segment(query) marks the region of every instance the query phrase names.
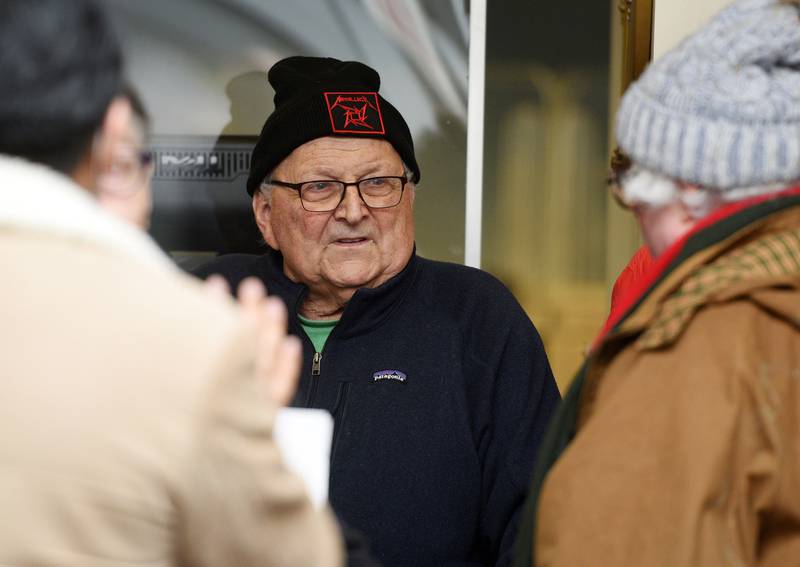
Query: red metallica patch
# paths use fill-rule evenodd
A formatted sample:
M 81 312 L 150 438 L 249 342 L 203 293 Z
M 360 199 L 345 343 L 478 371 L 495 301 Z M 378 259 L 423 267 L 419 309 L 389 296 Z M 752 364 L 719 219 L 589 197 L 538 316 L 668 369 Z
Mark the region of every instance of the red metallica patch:
M 324 92 L 332 127 L 333 133 L 352 134 L 385 134 L 384 126 L 377 92 Z

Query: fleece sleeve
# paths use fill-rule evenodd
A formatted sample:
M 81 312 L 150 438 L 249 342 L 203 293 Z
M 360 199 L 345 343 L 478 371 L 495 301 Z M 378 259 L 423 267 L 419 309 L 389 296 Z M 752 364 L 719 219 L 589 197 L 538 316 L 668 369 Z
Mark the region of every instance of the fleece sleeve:
M 527 492 L 540 443 L 560 397 L 542 342 L 535 328 L 521 308 L 515 302 L 504 324 L 494 328 L 495 336 L 505 337 L 497 356 L 485 369 L 490 375 L 494 386 L 490 408 L 490 426 L 482 444 L 483 484 L 481 539 L 488 550 L 493 566 L 510 565 L 520 514 Z M 487 358 L 483 357 L 480 363 L 487 365 Z

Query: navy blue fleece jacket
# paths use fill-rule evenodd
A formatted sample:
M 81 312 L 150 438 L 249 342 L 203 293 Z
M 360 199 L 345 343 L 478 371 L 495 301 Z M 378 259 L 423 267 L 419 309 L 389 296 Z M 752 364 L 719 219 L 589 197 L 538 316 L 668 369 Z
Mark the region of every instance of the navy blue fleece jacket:
M 330 497 L 333 508 L 346 523 L 364 533 L 375 556 L 387 566 L 506 565 L 510 560 L 520 508 L 525 498 L 539 444 L 559 396 L 540 337 L 512 294 L 490 274 L 469 267 L 432 261 L 413 255 L 403 271 L 378 288 L 357 290 L 323 349 L 317 356 L 296 315 L 307 289 L 283 276 L 281 255 L 273 251 L 263 256 L 237 255 L 222 256 L 196 272 L 201 278 L 218 272 L 235 288 L 245 276 L 262 278 L 271 295 L 281 296 L 290 310 L 290 331 L 304 340 L 304 366 L 294 405 L 328 409 L 336 419 L 331 461 Z

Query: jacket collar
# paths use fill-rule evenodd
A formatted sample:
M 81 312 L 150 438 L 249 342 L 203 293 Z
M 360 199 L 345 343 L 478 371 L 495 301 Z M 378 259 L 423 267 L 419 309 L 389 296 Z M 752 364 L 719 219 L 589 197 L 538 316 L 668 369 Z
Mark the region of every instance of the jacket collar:
M 412 286 L 420 267 L 415 246 L 411 255 L 403 270 L 376 288 L 359 288 L 345 307 L 341 319 L 334 331 L 339 338 L 347 338 L 367 333 L 389 319 Z M 297 319 L 297 312 L 308 291 L 305 285 L 288 280 L 283 271 L 283 256 L 277 251 L 271 249 L 263 256 L 271 276 L 268 286 L 271 293 L 281 296 L 288 306 L 294 306 L 294 319 Z
M 609 320 L 593 344 L 593 352 L 608 338 L 626 336 L 642 331 L 663 315 L 662 304 L 694 278 L 702 276 L 701 271 L 710 264 L 730 269 L 731 263 L 728 253 L 734 248 L 746 247 L 751 253 L 760 248 L 770 248 L 773 240 L 796 235 L 798 211 L 800 204 L 800 186 L 779 193 L 761 196 L 730 205 L 705 219 L 688 234 L 663 254 L 637 288 L 630 291 L 622 298 L 620 308 Z M 678 336 L 696 311 L 689 309 L 680 319 L 670 318 L 668 332 L 651 334 L 639 347 L 652 348 L 668 344 Z M 781 280 L 797 278 L 798 274 L 784 263 L 754 278 L 750 277 L 751 289 L 777 283 Z M 708 289 L 705 295 L 693 307 L 697 307 L 705 300 L 713 297 L 714 289 Z M 737 290 L 746 290 L 747 286 L 738 285 Z M 742 276 L 740 272 L 729 276 Z
M 0 227 L 30 231 L 81 242 L 87 242 L 117 251 L 140 263 L 165 269 L 176 269 L 171 261 L 145 233 L 104 211 L 88 192 L 63 175 L 42 165 L 35 164 L 22 159 L 0 154 Z
M 800 207 L 761 222 L 762 227 L 744 241 L 724 251 L 708 263 L 698 265 L 678 287 L 667 295 L 657 299 L 658 311 L 647 324 L 646 328 L 636 341 L 636 349 L 654 349 L 670 345 L 678 338 L 696 313 L 705 305 L 728 301 L 733 297 L 746 297 L 756 298 L 761 290 L 772 287 L 797 288 L 800 284 Z M 800 322 L 784 308 L 775 313 L 800 327 Z M 790 220 L 792 226 L 782 227 L 783 220 Z

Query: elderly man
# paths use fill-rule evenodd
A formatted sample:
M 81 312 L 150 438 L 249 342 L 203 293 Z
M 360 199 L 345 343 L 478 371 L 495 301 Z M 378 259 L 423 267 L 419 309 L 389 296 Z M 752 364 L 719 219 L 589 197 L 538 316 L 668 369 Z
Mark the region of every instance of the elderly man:
M 88 0 L 3 0 L 0 4 L 0 251 L 3 262 L 0 308 L 3 322 L 0 363 L 0 564 L 24 566 L 211 565 L 341 565 L 341 542 L 331 515 L 312 506 L 299 479 L 287 472 L 271 434 L 276 409 L 268 394 L 271 386 L 290 384 L 299 364 L 300 345 L 280 330 L 286 313 L 279 301 L 262 302 L 259 283 L 244 289 L 245 316 L 225 300 L 210 297 L 193 279 L 183 276 L 146 235 L 130 223 L 145 224 L 149 206 L 147 162 L 128 99 L 120 93 L 121 63 L 118 43 L 98 6 Z M 125 220 L 104 211 L 101 202 Z
M 655 63 L 625 95 L 618 116 L 617 137 L 632 163 L 619 177 L 618 196 L 634 212 L 656 263 L 639 290 L 601 335 L 548 433 L 527 507 L 517 554 L 518 565 L 531 565 L 531 537 L 535 537 L 535 565 L 753 565 L 774 567 L 797 564 L 800 557 L 800 184 L 800 5 L 776 0 L 738 0 L 701 30 Z
M 510 293 L 493 277 L 474 269 L 421 259 L 414 252 L 413 204 L 419 172 L 408 127 L 399 112 L 379 94 L 379 74 L 362 63 L 294 56 L 277 63 L 268 74 L 275 91 L 275 111 L 267 120 L 253 154 L 248 186 L 256 220 L 271 250 L 263 256 L 234 255 L 220 258 L 201 270 L 200 275 L 222 273 L 234 287 L 245 276 L 256 275 L 291 309 L 290 330 L 304 339 L 304 365 L 296 405 L 329 409 L 336 419 L 329 491 L 334 509 L 345 522 L 365 533 L 376 556 L 388 566 L 508 564 L 518 511 L 525 494 L 540 437 L 559 396 L 538 333 Z

